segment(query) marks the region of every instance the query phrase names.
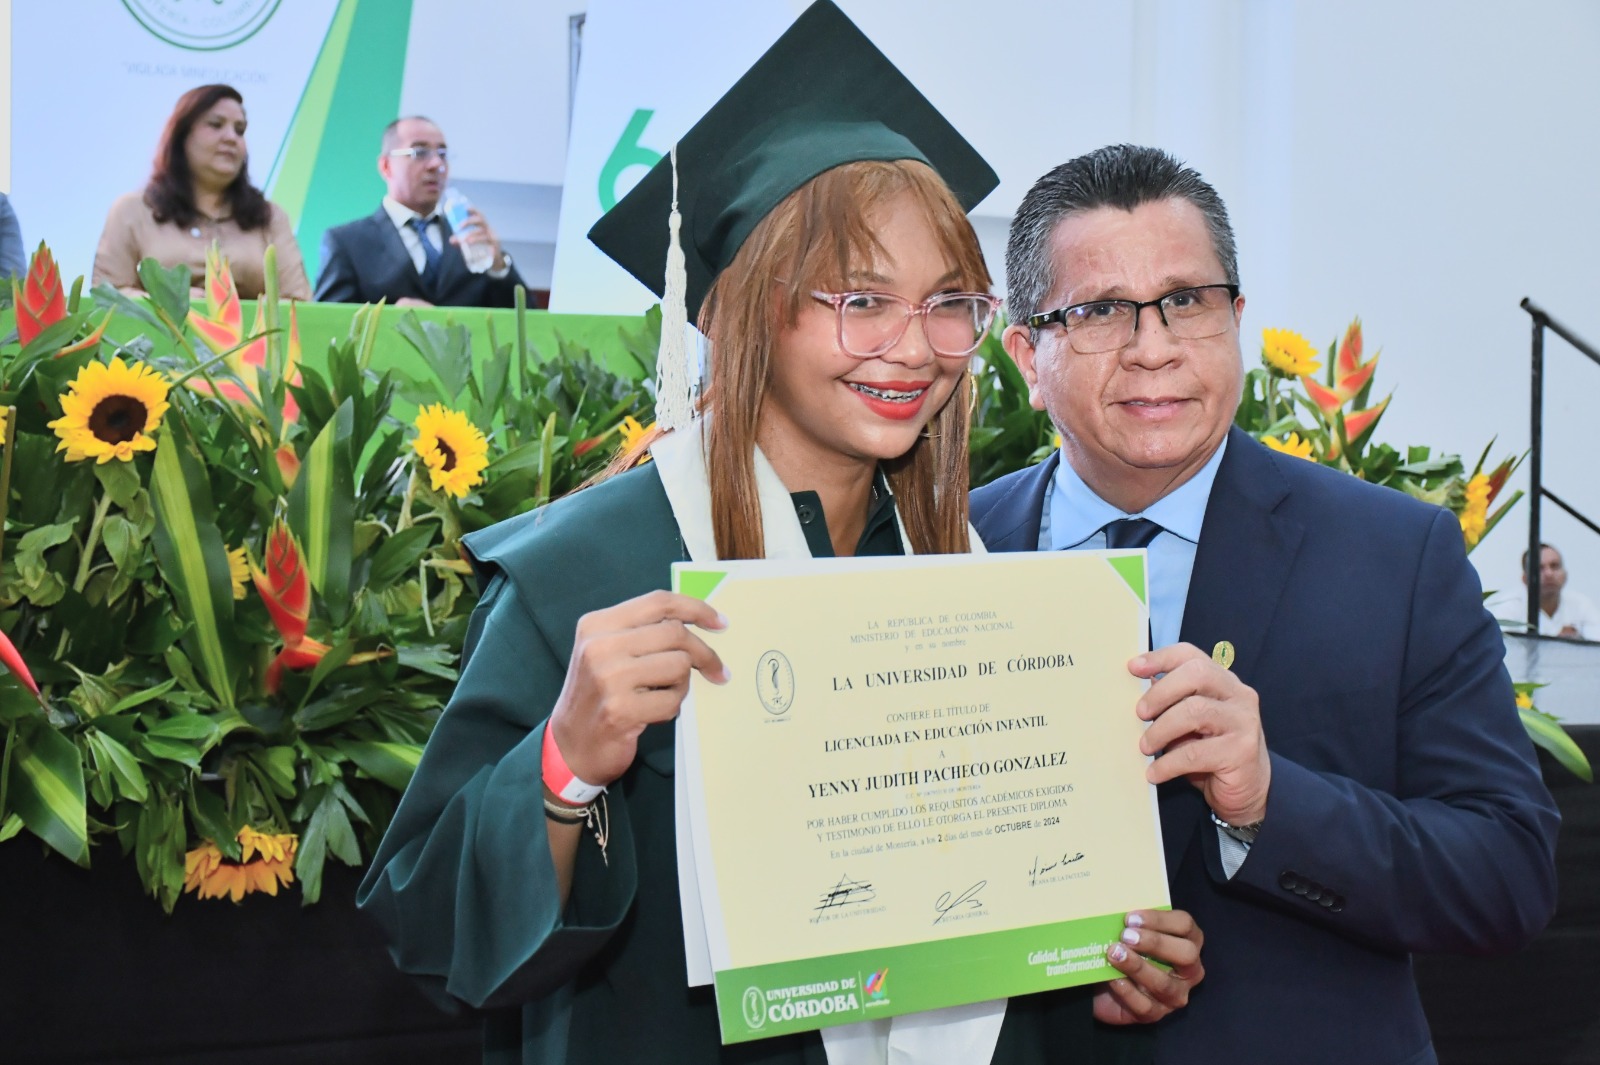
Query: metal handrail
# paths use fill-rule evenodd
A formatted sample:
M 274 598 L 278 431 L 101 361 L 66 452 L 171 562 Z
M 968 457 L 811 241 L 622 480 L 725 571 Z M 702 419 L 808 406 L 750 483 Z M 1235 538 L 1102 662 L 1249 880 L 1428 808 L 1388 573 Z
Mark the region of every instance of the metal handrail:
M 1549 499 L 1592 531 L 1600 535 L 1600 526 L 1544 487 L 1542 466 L 1544 331 L 1550 330 L 1592 361 L 1600 366 L 1600 352 L 1557 321 L 1529 298 L 1523 298 L 1519 305 L 1533 319 L 1530 420 L 1529 501 L 1528 545 L 1524 558 L 1524 580 L 1527 590 L 1526 622 L 1530 633 L 1537 634 L 1539 630 L 1539 595 L 1541 564 L 1541 501 Z

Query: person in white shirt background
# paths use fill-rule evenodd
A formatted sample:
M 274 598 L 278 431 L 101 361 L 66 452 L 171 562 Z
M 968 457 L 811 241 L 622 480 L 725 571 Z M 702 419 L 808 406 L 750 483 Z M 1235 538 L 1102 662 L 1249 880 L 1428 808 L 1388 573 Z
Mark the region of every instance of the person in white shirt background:
M 1539 635 L 1594 641 L 1600 640 L 1600 612 L 1589 597 L 1580 592 L 1566 590 L 1568 575 L 1561 552 L 1551 544 L 1541 543 L 1539 596 L 1540 602 Z M 1527 554 L 1522 555 L 1523 581 L 1526 585 Z

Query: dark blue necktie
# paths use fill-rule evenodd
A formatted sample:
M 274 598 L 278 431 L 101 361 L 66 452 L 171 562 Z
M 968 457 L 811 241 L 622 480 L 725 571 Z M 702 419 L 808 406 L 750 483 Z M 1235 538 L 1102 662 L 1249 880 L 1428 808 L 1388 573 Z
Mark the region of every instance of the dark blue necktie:
M 1119 519 L 1106 524 L 1103 528 L 1106 536 L 1106 549 L 1131 549 L 1146 548 L 1150 543 L 1163 529 L 1160 525 L 1147 519 Z M 1153 617 L 1147 631 L 1148 646 L 1154 650 Z
M 428 234 L 428 219 L 415 215 L 407 224 L 417 233 L 424 254 L 425 262 L 421 277 L 424 289 L 431 293 L 438 278 L 442 253 L 433 243 Z
M 1111 522 L 1104 526 L 1107 549 L 1132 549 L 1145 548 L 1163 530 L 1160 525 L 1147 519 L 1122 519 Z

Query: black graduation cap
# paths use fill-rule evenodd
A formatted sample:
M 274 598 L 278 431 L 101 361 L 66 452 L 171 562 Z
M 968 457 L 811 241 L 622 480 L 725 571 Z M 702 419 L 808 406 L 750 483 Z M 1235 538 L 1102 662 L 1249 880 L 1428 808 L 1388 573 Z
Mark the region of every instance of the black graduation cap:
M 930 164 L 969 212 L 999 183 L 996 174 L 975 150 L 833 2 L 817 0 L 677 143 L 677 161 L 688 320 L 694 322 L 713 279 L 730 263 L 755 226 L 788 195 L 820 173 L 851 161 L 913 159 Z M 659 296 L 665 293 L 673 178 L 671 155 L 662 159 L 587 235 L 597 246 Z

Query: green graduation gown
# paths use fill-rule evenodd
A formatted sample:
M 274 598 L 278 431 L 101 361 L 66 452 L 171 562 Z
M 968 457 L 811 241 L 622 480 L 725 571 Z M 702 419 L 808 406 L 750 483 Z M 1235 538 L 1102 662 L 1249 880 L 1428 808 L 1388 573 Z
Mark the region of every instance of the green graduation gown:
M 618 1065 L 635 1062 L 827 1065 L 822 1042 L 814 1032 L 722 1047 L 710 987 L 687 988 L 675 849 L 673 725 L 651 725 L 640 737 L 637 761 L 609 790 L 610 837 L 606 860 L 588 832 L 579 847 L 568 906 L 560 908 L 542 808 L 541 753 L 544 724 L 561 690 L 580 615 L 670 585 L 670 564 L 687 558 L 659 475 L 648 465 L 466 538 L 485 586 L 467 634 L 461 678 L 358 894 L 358 904 L 384 927 L 397 965 L 452 1000 L 485 1010 L 485 1062 L 530 1065 Z M 993 1061 L 1005 1065 L 1144 1060 L 1148 1040 L 1092 1022 L 1087 988 L 1012 999 Z

